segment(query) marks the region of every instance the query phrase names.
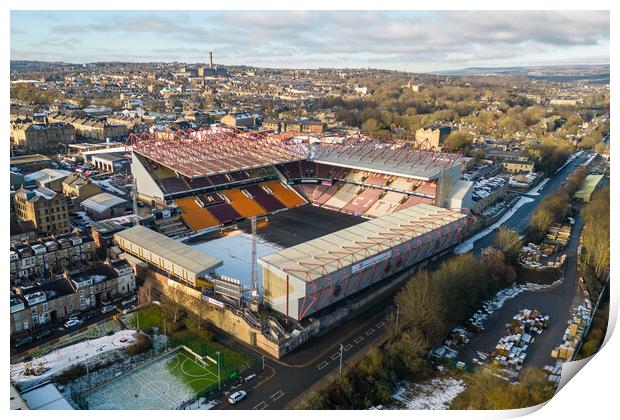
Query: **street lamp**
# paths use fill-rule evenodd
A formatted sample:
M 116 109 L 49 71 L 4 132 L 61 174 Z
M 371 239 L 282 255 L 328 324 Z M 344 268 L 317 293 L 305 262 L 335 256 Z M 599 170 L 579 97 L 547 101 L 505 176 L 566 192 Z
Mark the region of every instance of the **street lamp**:
M 265 357 L 266 356 L 262 355 L 262 368 L 264 371 L 265 367 Z
M 220 352 L 218 351 L 216 351 L 217 357 L 218 375 L 218 390 L 221 389 L 221 382 L 220 357 Z
M 342 372 L 342 368 L 343 352 L 343 346 L 344 345 L 340 344 L 340 361 L 339 370 L 339 374 L 340 376 Z

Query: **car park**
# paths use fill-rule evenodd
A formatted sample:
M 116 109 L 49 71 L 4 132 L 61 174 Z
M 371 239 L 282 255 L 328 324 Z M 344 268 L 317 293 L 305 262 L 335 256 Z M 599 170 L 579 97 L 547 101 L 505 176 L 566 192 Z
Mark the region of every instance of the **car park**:
M 241 390 L 234 393 L 229 396 L 228 400 L 230 404 L 234 404 L 244 399 L 247 395 L 247 393 L 245 391 Z

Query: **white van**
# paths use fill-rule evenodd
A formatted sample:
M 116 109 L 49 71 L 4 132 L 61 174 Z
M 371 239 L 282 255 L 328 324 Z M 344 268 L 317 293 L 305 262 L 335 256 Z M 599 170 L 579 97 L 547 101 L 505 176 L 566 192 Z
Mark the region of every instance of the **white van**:
M 117 308 L 113 305 L 107 305 L 102 308 L 101 313 L 105 314 L 106 313 L 112 312 L 117 310 Z

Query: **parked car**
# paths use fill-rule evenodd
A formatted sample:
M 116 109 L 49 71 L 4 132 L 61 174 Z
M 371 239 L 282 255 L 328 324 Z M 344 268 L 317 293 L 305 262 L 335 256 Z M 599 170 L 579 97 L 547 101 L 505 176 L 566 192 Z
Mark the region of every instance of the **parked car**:
M 31 336 L 26 336 L 22 338 L 15 343 L 15 348 L 20 347 L 25 345 L 28 344 L 33 341 L 33 337 Z
M 247 393 L 245 391 L 241 390 L 230 395 L 228 400 L 230 404 L 234 404 L 244 399 L 247 395 Z
M 76 319 L 68 319 L 64 324 L 65 328 L 71 328 L 78 325 L 82 323 L 80 320 Z
M 111 312 L 115 311 L 118 309 L 113 305 L 107 305 L 102 308 L 101 313 L 105 314 Z
M 52 330 L 51 329 L 47 329 L 47 330 L 42 331 L 37 334 L 36 337 L 38 339 L 40 339 L 51 335 L 52 334 Z
M 87 321 L 96 317 L 96 313 L 92 312 L 88 312 L 88 313 L 83 314 L 83 317 L 84 321 Z
M 131 297 L 123 300 L 121 303 L 124 307 L 129 305 L 135 302 L 136 302 L 137 299 L 135 295 Z

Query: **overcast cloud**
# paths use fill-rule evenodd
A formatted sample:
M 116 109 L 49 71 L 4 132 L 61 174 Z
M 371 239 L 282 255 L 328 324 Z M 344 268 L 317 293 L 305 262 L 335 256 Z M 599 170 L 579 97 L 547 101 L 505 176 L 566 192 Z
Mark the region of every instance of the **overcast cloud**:
M 60 60 L 70 62 L 115 61 L 166 61 L 205 62 L 209 51 L 213 51 L 216 63 L 299 68 L 334 67 L 372 67 L 416 71 L 429 71 L 477 66 L 531 65 L 561 63 L 609 63 L 609 11 L 550 12 L 528 11 L 477 12 L 473 11 L 417 12 L 296 12 L 48 12 L 11 12 L 11 58 L 26 60 Z

